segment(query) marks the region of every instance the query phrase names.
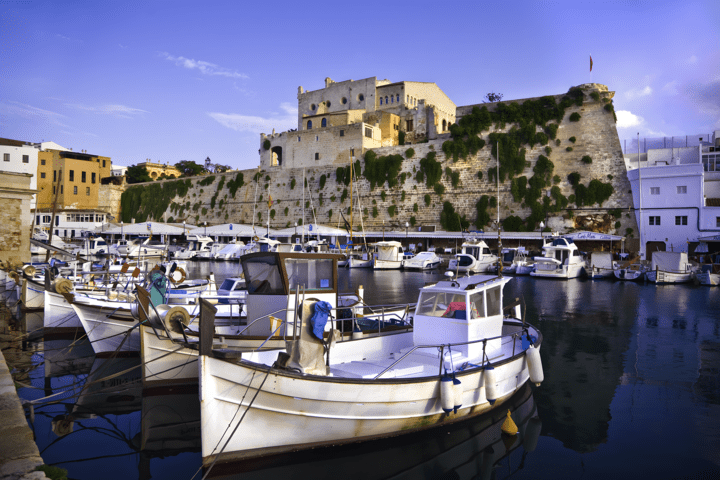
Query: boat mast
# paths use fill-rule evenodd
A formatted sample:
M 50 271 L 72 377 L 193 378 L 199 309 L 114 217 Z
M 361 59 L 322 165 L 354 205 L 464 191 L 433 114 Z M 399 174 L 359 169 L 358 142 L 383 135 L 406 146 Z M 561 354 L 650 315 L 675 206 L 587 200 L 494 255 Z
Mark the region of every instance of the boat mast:
M 353 163 L 353 151 L 351 148 L 350 153 L 350 233 L 350 244 L 354 243 L 353 242 L 353 237 L 352 233 L 353 229 L 353 179 L 354 174 Z M 347 247 L 346 250 L 347 252 Z
M 301 242 L 304 246 L 304 239 L 305 235 L 304 234 L 306 226 L 305 225 L 305 168 L 303 168 L 303 183 L 302 187 L 303 195 L 302 200 L 303 204 L 302 209 L 303 214 L 302 217 L 302 237 Z
M 499 177 L 499 157 L 500 153 L 499 146 L 499 140 L 497 143 L 497 154 L 496 158 L 497 162 L 496 178 L 497 184 L 497 222 L 498 244 L 498 253 L 497 257 L 498 267 L 498 275 L 502 275 L 502 265 L 501 256 L 502 244 L 501 237 L 500 214 L 500 200 Z
M 637 133 L 638 155 L 638 170 L 639 192 L 639 227 L 640 244 L 641 260 L 645 259 L 646 253 L 643 244 L 642 231 L 643 227 L 642 218 L 642 191 L 641 172 L 640 155 L 639 132 Z
M 254 198 L 253 214 L 252 219 L 252 226 L 253 234 L 256 238 L 258 236 L 257 235 L 255 231 L 254 222 L 255 217 L 256 213 L 257 195 L 257 188 L 259 181 L 259 166 L 254 178 L 256 182 Z
M 62 175 L 62 168 L 58 172 L 58 178 L 56 187 L 55 196 L 53 203 L 53 209 L 51 222 L 50 226 L 49 233 L 48 245 L 52 245 L 53 230 L 55 225 L 57 210 L 58 198 L 60 190 Z M 48 248 L 46 250 L 45 264 L 49 261 L 49 259 L 51 252 Z

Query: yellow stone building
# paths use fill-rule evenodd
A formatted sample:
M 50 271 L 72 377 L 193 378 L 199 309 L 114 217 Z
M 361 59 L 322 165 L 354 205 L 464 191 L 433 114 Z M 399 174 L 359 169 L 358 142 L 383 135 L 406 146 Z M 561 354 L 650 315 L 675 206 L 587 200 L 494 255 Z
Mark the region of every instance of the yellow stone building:
M 157 180 L 161 176 L 164 174 L 166 177 L 170 177 L 179 178 L 181 175 L 181 173 L 175 166 L 166 164 L 154 163 L 148 161 L 143 163 L 139 163 L 136 165 L 142 167 L 144 166 L 147 170 L 150 176 L 153 180 Z
M 37 211 L 51 211 L 56 198 L 58 209 L 93 210 L 98 209 L 100 184 L 102 178 L 111 176 L 112 166 L 110 157 L 96 155 L 80 152 L 47 149 L 38 153 L 38 164 L 37 187 L 39 191 L 37 199 Z

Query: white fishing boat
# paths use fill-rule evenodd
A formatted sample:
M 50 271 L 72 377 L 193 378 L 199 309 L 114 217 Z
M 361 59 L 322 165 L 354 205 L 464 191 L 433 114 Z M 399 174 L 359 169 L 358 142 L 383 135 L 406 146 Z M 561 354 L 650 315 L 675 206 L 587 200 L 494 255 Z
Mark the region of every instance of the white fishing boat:
M 434 252 L 425 252 L 421 252 L 410 258 L 403 260 L 402 269 L 417 270 L 430 270 L 439 267 L 441 263 L 441 258 L 437 256 Z
M 579 277 L 583 273 L 586 263 L 580 251 L 571 238 L 561 237 L 550 237 L 542 248 L 543 256 L 534 258 L 535 263 L 535 267 L 534 271 L 530 272 L 531 276 L 551 278 L 570 279 Z
M 702 264 L 698 270 L 694 272 L 694 280 L 697 284 L 702 285 L 715 286 L 720 285 L 720 263 L 711 263 L 707 264 Z
M 89 235 L 84 235 L 82 239 L 82 244 L 71 251 L 73 255 L 98 256 L 109 254 L 110 248 L 106 242 L 102 237 Z
M 348 260 L 346 264 L 347 268 L 372 268 L 373 266 L 374 260 L 372 252 L 354 252 L 349 255 Z
M 647 264 L 640 262 L 639 258 L 634 258 L 622 264 L 613 272 L 616 279 L 624 281 L 643 281 L 645 278 L 645 274 L 649 268 Z
M 488 272 L 492 265 L 497 264 L 498 259 L 497 255 L 491 253 L 487 244 L 482 240 L 471 238 L 462 243 L 461 252 L 457 254 L 449 261 L 448 270 L 460 273 L 479 273 Z
M 362 299 L 364 291 L 341 295 L 337 290 L 337 255 L 300 253 L 269 252 L 251 254 L 242 258 L 246 278 L 230 278 L 225 280 L 217 292 L 229 295 L 239 291 L 244 292 L 243 302 L 247 302 L 247 315 L 232 333 L 213 324 L 211 330 L 214 334 L 214 345 L 234 354 L 285 347 L 288 336 L 292 336 L 292 324 L 288 326 L 288 312 L 294 312 L 296 304 L 306 297 L 321 298 L 329 305 L 329 309 L 338 320 L 342 336 L 358 338 L 376 331 L 410 329 L 411 315 L 408 306 L 366 306 Z M 200 320 L 195 328 L 187 323 L 188 319 L 182 311 L 172 309 L 173 305 L 162 305 L 150 310 L 148 321 L 141 326 L 141 351 L 144 364 L 143 374 L 147 385 L 168 381 L 198 381 L 197 361 L 199 332 L 205 319 Z M 216 315 L 224 305 L 221 297 L 214 306 Z M 299 298 L 297 290 L 300 286 L 303 290 Z M 246 284 L 250 286 L 248 290 L 241 290 Z
M 519 319 L 519 304 L 514 307 L 514 318 L 503 316 L 502 288 L 512 278 L 480 275 L 443 281 L 421 289 L 412 332 L 390 332 L 348 342 L 333 335 L 327 339 L 312 332 L 323 323 L 318 295 L 307 296 L 293 322 L 298 328 L 286 351 L 252 352 L 234 360 L 222 359 L 211 349 L 202 347 L 199 364 L 200 380 L 202 454 L 203 465 L 272 454 L 410 433 L 477 415 L 499 407 L 529 380 L 538 385 L 543 379 L 539 350 L 542 336 L 537 329 Z
M 694 262 L 689 261 L 686 252 L 665 252 L 657 251 L 652 253 L 652 260 L 650 269 L 646 273 L 646 277 L 648 281 L 656 284 L 671 283 L 687 283 L 691 281 L 696 267 Z
M 612 278 L 616 275 L 614 273 L 618 266 L 617 262 L 613 260 L 612 252 L 591 252 L 590 257 L 586 271 L 589 278 L 593 279 Z
M 403 248 L 401 243 L 397 241 L 381 241 L 373 244 L 374 250 L 374 255 L 373 269 L 378 270 L 398 269 L 401 267 L 403 258 Z

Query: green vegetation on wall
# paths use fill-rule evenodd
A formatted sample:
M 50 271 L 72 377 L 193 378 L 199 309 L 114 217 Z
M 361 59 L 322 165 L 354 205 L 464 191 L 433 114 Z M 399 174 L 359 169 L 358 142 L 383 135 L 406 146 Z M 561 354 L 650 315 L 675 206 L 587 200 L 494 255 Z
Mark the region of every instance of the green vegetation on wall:
M 161 221 L 175 196 L 184 197 L 192 185 L 192 181 L 188 179 L 186 180 L 179 180 L 170 182 L 147 184 L 130 187 L 122 193 L 121 200 L 122 221 L 129 224 L 134 217 L 136 222 L 143 222 L 150 218 L 156 221 Z
M 465 216 L 460 216 L 455 210 L 451 202 L 445 201 L 443 204 L 443 209 L 440 216 L 440 222 L 442 227 L 447 231 L 461 231 L 469 227 L 470 223 L 466 220 Z
M 398 179 L 402 164 L 403 159 L 403 155 L 391 155 L 379 157 L 371 150 L 366 152 L 364 157 L 365 161 L 365 169 L 363 174 L 370 183 L 370 190 L 372 190 L 377 186 L 382 186 L 387 181 L 389 187 L 392 188 L 398 185 Z

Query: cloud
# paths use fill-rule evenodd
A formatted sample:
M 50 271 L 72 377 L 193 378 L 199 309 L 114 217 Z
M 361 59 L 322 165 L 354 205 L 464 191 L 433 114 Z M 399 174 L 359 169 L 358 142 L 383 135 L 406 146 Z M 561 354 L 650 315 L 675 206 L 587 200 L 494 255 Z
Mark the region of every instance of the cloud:
M 110 115 L 121 118 L 133 118 L 133 115 L 148 113 L 147 111 L 122 105 L 110 104 L 105 105 L 91 106 L 79 104 L 64 104 L 67 106 L 73 108 L 105 115 Z
M 691 84 L 686 87 L 686 93 L 696 109 L 705 115 L 714 117 L 712 121 L 716 127 L 720 122 L 720 76 L 712 81 L 702 84 Z
M 128 45 L 119 44 L 118 45 L 119 47 L 123 49 L 129 48 L 126 46 Z
M 615 112 L 617 117 L 617 128 L 628 128 L 641 125 L 645 121 L 642 117 L 633 114 L 629 111 L 623 110 L 619 110 Z
M 240 73 L 236 71 L 225 68 L 212 63 L 194 59 L 190 59 L 180 56 L 179 57 L 173 56 L 166 52 L 160 52 L 160 56 L 171 62 L 178 66 L 192 70 L 197 70 L 204 75 L 219 76 L 230 78 L 236 78 L 245 79 L 249 78 L 246 74 Z
M 230 113 L 208 112 L 208 115 L 216 121 L 227 128 L 242 132 L 249 132 L 257 134 L 264 133 L 269 133 L 274 129 L 279 132 L 285 131 L 292 128 L 297 128 L 297 107 L 290 103 L 285 102 L 280 104 L 281 113 L 275 113 L 268 117 L 255 116 Z
M 646 87 L 640 90 L 636 89 L 631 89 L 625 93 L 626 98 L 630 100 L 636 98 L 647 96 L 652 94 L 653 90 L 650 86 L 646 86 Z
M 11 101 L 4 107 L 8 113 L 13 113 L 27 119 L 34 120 L 41 120 L 56 125 L 66 126 L 61 119 L 69 118 L 59 113 L 46 110 L 40 108 L 14 101 Z

